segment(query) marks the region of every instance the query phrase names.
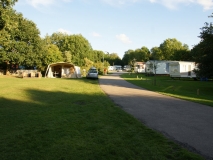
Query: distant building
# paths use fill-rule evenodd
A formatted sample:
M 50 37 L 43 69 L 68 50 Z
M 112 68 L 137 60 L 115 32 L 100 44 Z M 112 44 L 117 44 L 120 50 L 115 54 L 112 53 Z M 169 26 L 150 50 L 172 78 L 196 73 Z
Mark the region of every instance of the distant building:
M 134 65 L 134 71 L 137 73 L 145 73 L 146 64 L 145 66 L 146 63 L 144 62 L 135 62 Z
M 129 65 L 124 65 L 124 68 L 122 68 L 126 71 L 130 71 L 131 70 L 131 66 Z

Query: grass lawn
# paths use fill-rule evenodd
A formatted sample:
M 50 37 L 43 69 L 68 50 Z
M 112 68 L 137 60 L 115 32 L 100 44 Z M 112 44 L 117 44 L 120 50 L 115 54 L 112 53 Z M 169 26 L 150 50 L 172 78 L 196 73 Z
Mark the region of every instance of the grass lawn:
M 148 159 L 152 160 L 167 159 L 175 159 L 179 160 L 188 159 L 203 159 L 199 155 L 192 153 L 168 140 L 158 133 L 144 126 L 137 120 L 123 111 L 123 110 L 113 104 L 113 102 L 103 93 L 98 84 L 98 80 L 80 79 L 67 79 L 27 78 L 23 79 L 4 76 L 0 76 L 0 160 L 24 160 L 47 159 L 51 160 L 90 159 L 129 159 Z
M 131 73 L 133 74 L 125 73 L 127 74 L 122 74 L 121 77 L 123 78 L 127 81 L 143 88 L 153 91 L 159 92 L 159 93 L 179 98 L 199 103 L 211 106 L 213 106 L 213 81 L 195 81 L 192 79 L 172 79 L 168 76 L 145 76 L 145 74 L 141 74 Z

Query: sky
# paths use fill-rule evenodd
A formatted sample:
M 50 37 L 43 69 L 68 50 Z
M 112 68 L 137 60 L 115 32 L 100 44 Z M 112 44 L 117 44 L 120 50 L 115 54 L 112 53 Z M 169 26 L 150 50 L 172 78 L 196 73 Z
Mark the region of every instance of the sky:
M 159 45 L 169 38 L 175 38 L 183 44 L 187 44 L 191 50 L 192 47 L 200 42 L 200 30 L 204 25 L 205 22 L 212 22 L 213 18 L 208 18 L 213 12 L 213 0 L 18 0 L 14 7 L 17 12 L 21 12 L 25 18 L 32 20 L 40 31 L 41 37 L 52 34 L 56 32 L 60 32 L 69 34 L 80 34 L 88 40 L 94 50 L 100 50 L 106 53 L 117 53 L 122 60 L 124 53 L 130 49 L 135 50 L 144 46 L 150 49 L 154 47 L 159 47 Z

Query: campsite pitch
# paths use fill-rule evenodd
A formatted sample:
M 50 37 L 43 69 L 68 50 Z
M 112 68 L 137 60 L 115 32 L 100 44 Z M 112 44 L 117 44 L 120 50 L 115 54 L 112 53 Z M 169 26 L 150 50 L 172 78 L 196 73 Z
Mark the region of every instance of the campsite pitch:
M 49 79 L 45 78 L 37 79 L 31 79 L 9 78 L 6 76 L 0 76 L 0 82 L 1 86 L 0 91 L 0 148 L 0 159 L 8 160 L 13 159 L 19 160 L 38 159 L 85 159 L 163 159 L 204 159 L 198 155 L 192 153 L 168 140 L 160 134 L 146 127 L 134 118 L 115 105 L 102 91 L 99 86 L 98 81 L 85 79 Z

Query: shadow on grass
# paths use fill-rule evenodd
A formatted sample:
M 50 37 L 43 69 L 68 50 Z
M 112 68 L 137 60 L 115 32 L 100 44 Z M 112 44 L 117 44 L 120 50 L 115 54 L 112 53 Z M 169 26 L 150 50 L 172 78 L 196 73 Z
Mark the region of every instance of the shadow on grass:
M 117 107 L 102 93 L 93 95 L 72 93 L 56 91 L 47 91 L 32 89 L 28 89 L 26 92 L 29 98 L 23 101 L 19 101 L 14 99 L 0 98 L 0 132 L 0 159 L 19 159 L 23 160 L 28 159 L 111 159 L 141 159 L 141 157 L 148 159 L 200 159 L 199 157 L 190 153 L 162 137 L 161 135 L 143 126 L 131 116 L 127 114 Z M 87 83 L 92 83 L 95 81 L 90 81 Z

